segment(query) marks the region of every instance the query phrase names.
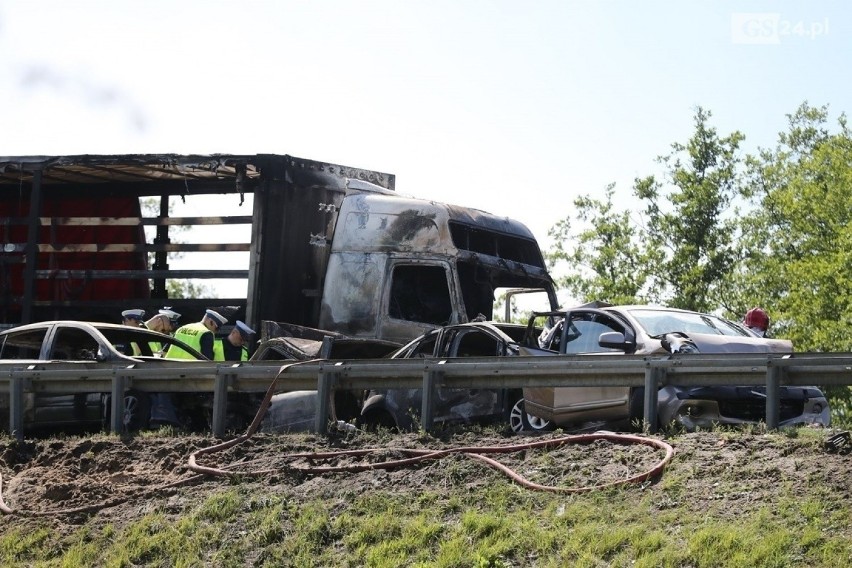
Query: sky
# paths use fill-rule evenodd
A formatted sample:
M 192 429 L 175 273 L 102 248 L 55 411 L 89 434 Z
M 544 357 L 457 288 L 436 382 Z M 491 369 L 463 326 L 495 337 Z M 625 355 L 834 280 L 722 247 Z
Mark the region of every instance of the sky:
M 852 52 L 852 3 L 842 1 L 488 0 L 121 1 L 0 0 L 0 156 L 147 153 L 208 154 L 283 154 L 396 174 L 396 190 L 408 195 L 477 208 L 523 221 L 547 249 L 549 227 L 572 214 L 572 200 L 581 195 L 599 195 L 614 182 L 620 203 L 629 208 L 633 179 L 660 172 L 655 159 L 690 137 L 699 105 L 712 113 L 711 124 L 724 136 L 737 129 L 745 135 L 744 153 L 774 145 L 788 118 L 803 103 L 828 107 L 832 120 L 852 109 L 849 57 Z

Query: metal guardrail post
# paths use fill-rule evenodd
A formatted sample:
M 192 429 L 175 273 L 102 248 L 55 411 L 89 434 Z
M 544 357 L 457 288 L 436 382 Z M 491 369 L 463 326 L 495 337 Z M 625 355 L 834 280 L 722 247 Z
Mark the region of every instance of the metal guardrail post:
M 327 432 L 330 413 L 330 404 L 337 373 L 321 368 L 318 378 L 317 399 L 317 410 L 314 427 L 315 432 L 322 434 Z
M 110 403 L 110 422 L 109 427 L 111 432 L 116 433 L 124 433 L 125 399 L 124 395 L 125 387 L 125 376 L 117 374 L 112 377 L 112 387 Z
M 423 372 L 422 400 L 421 411 L 421 421 L 423 429 L 428 432 L 433 428 L 434 422 L 434 406 L 435 386 L 443 374 L 440 371 L 428 370 Z
M 766 425 L 768 429 L 775 430 L 779 428 L 780 410 L 780 385 L 784 370 L 782 367 L 775 365 L 770 361 L 767 366 L 766 389 Z
M 213 435 L 218 438 L 224 437 L 226 424 L 228 388 L 229 383 L 233 375 L 225 374 L 217 374 L 214 383 L 214 387 L 212 427 Z
M 9 383 L 10 405 L 10 413 L 9 432 L 19 441 L 23 441 L 24 437 L 23 426 L 24 400 L 23 392 L 24 380 L 22 377 L 12 377 Z
M 658 396 L 659 386 L 662 382 L 665 376 L 665 368 L 646 366 L 643 408 L 643 431 L 651 433 L 656 433 L 658 429 Z

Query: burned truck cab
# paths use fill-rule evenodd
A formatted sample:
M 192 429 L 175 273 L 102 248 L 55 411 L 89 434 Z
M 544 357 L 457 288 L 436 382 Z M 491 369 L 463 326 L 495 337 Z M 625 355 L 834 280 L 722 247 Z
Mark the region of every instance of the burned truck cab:
M 555 291 L 536 240 L 527 227 L 517 221 L 473 209 L 408 197 L 362 181 L 350 180 L 336 219 L 325 278 L 320 315 L 320 327 L 355 337 L 372 337 L 404 342 L 438 326 L 468 322 L 476 318 L 493 319 L 494 291 L 501 288 L 532 288 L 545 290 L 550 306 L 556 306 Z

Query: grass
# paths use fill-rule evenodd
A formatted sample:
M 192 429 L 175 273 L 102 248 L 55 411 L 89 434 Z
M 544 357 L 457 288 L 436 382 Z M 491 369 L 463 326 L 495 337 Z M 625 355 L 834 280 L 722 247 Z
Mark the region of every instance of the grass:
M 110 525 L 96 531 L 85 526 L 64 542 L 56 542 L 46 529 L 24 534 L 13 531 L 0 539 L 0 560 L 4 566 L 98 566 L 115 567 L 146 566 L 370 566 L 375 567 L 422 566 L 452 567 L 469 566 L 708 566 L 847 566 L 852 554 L 852 545 L 846 536 L 833 536 L 832 528 L 849 527 L 849 508 L 826 515 L 835 505 L 821 500 L 798 501 L 788 494 L 780 511 L 764 508 L 731 522 L 709 518 L 686 504 L 670 514 L 655 514 L 650 498 L 624 499 L 620 492 L 575 498 L 518 494 L 517 487 L 495 487 L 460 513 L 453 504 L 426 494 L 433 504 L 426 511 L 412 506 L 410 497 L 379 492 L 364 496 L 337 517 L 330 514 L 325 502 L 314 501 L 293 508 L 274 498 L 253 506 L 251 497 L 233 489 L 215 495 L 174 523 L 159 513 L 149 514 L 118 531 Z
M 223 487 L 177 512 L 165 503 L 154 503 L 145 514 L 121 525 L 97 524 L 97 516 L 69 534 L 51 531 L 51 518 L 21 531 L 10 525 L 0 531 L 0 566 L 207 567 L 268 566 L 469 567 L 473 568 L 518 566 L 627 567 L 844 567 L 852 564 L 852 507 L 832 490 L 820 484 L 817 477 L 805 494 L 770 463 L 763 468 L 747 463 L 714 464 L 709 468 L 697 468 L 694 454 L 685 449 L 655 485 L 636 485 L 581 494 L 557 494 L 527 491 L 502 479 L 473 494 L 465 482 L 470 473 L 455 460 L 446 461 L 446 484 L 402 493 L 378 484 L 372 491 L 342 494 L 334 499 L 295 499 L 258 483 L 238 482 Z M 804 429 L 793 433 L 718 432 L 720 441 L 748 444 L 748 456 L 771 450 L 781 455 L 812 449 L 815 457 L 824 434 Z M 738 508 L 759 485 L 767 483 L 767 475 L 775 487 L 772 501 Z

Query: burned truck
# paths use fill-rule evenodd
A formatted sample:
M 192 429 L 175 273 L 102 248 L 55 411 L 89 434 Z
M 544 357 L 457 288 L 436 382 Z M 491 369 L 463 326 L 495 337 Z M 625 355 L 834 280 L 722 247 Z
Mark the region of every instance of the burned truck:
M 197 320 L 211 304 L 233 306 L 234 318 L 257 324 L 264 320 L 288 324 L 294 337 L 301 326 L 354 336 L 404 342 L 433 327 L 492 317 L 495 289 L 540 289 L 550 309 L 556 309 L 556 294 L 534 235 L 521 222 L 472 209 L 404 196 L 395 191 L 395 175 L 282 155 L 144 155 L 21 156 L 0 158 L 0 215 L 5 245 L 0 256 L 0 320 L 5 326 L 51 319 L 114 321 L 123 308 L 142 308 L 154 313 L 166 304 L 183 315 L 182 323 Z M 221 194 L 233 205 L 251 195 L 251 215 L 170 216 L 170 200 Z M 169 280 L 240 279 L 247 282 L 246 295 L 230 297 L 172 297 Z M 224 236 L 234 224 L 251 227 L 248 242 L 184 243 L 174 237 L 174 227 L 218 226 Z M 171 254 L 234 252 L 248 253 L 244 266 L 170 269 Z M 145 216 L 138 203 L 144 199 L 157 201 L 159 212 Z

